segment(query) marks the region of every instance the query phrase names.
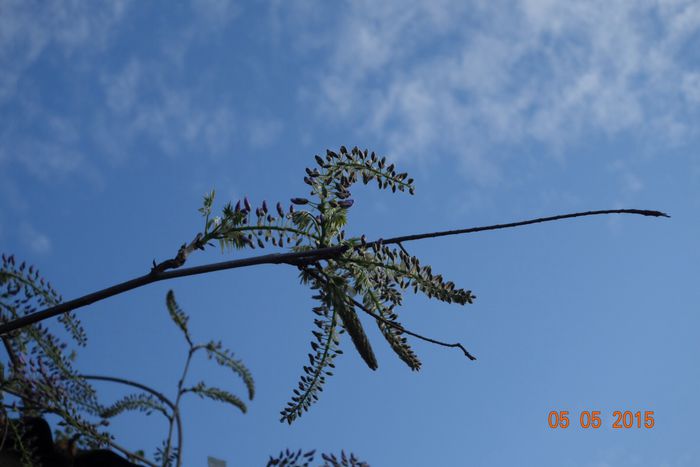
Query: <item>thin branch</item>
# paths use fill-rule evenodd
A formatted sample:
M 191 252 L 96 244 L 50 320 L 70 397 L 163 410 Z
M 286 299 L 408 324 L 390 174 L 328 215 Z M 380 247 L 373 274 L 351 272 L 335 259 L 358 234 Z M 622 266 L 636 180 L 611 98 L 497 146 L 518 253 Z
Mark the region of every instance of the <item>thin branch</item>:
M 157 266 L 150 273 L 38 312 L 15 319 L 0 325 L 0 336 L 29 325 L 41 321 L 154 282 L 182 277 L 262 264 L 288 264 L 297 266 L 316 262 L 320 260 L 335 258 L 343 254 L 350 246 L 344 245 L 289 253 L 273 254 L 216 263 L 200 266 L 159 272 Z M 395 244 L 408 241 L 516 227 L 577 217 L 610 214 L 632 214 L 655 217 L 671 217 L 662 212 L 650 210 L 625 209 L 581 212 L 540 218 L 511 223 L 435 232 L 382 239 L 356 246 L 355 248 L 365 248 L 374 244 Z
M 32 314 L 17 318 L 0 325 L 0 335 L 4 335 L 15 330 L 58 315 L 83 307 L 112 296 L 159 281 L 201 274 L 262 264 L 283 264 L 298 265 L 336 257 L 342 254 L 348 247 L 346 245 L 298 252 L 266 255 L 234 260 L 187 268 L 147 274 L 55 306 Z
M 153 395 L 170 407 L 176 422 L 178 442 L 178 450 L 181 451 L 182 441 L 183 441 L 182 424 L 178 407 L 164 395 L 160 392 L 140 383 L 122 378 L 108 376 L 92 375 L 77 375 L 80 377 L 90 380 L 96 380 L 114 382 L 134 387 L 145 391 Z
M 384 244 L 394 243 L 446 236 L 472 233 L 524 226 L 534 224 L 586 216 L 614 214 L 634 214 L 653 217 L 663 217 L 670 218 L 670 216 L 663 212 L 651 210 L 625 209 L 618 209 L 614 210 L 603 210 L 580 212 L 568 214 L 537 218 L 524 221 L 463 229 L 444 231 L 395 237 L 382 240 Z
M 175 269 L 180 267 L 185 264 L 187 257 L 196 249 L 204 250 L 204 247 L 209 239 L 200 233 L 198 233 L 188 246 L 188 244 L 183 244 L 178 251 L 176 257 L 164 261 L 158 264 L 157 265 L 154 259 L 151 273 L 159 273 L 169 269 Z
M 399 247 L 406 255 L 411 256 L 408 252 L 403 246 L 401 242 L 397 242 L 397 244 Z
M 113 382 L 130 386 L 143 390 L 153 395 L 166 404 L 173 410 L 176 406 L 164 395 L 158 391 L 140 383 L 125 379 L 116 377 L 96 375 L 75 375 L 79 378 L 85 378 L 83 379 Z

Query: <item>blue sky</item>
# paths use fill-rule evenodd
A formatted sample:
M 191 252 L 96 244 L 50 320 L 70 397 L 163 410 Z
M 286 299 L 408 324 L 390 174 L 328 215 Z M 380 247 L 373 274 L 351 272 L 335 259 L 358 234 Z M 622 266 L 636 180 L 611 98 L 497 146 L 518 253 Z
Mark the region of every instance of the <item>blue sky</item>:
M 152 285 L 78 311 L 91 340 L 77 362 L 82 371 L 134 378 L 173 394 L 185 355 L 185 343 L 165 313 L 164 296 L 171 287 L 188 313 L 195 340 L 220 339 L 251 367 L 258 391 L 246 414 L 196 398 L 185 400 L 185 466 L 204 465 L 209 454 L 235 466 L 261 465 L 282 447 L 354 452 L 372 465 L 573 466 L 694 466 L 700 463 L 697 435 L 700 407 L 698 248 L 700 200 L 700 4 L 692 1 L 430 1 L 338 2 L 304 1 L 81 2 L 0 0 L 0 246 L 37 266 L 68 299 L 147 272 L 152 260 L 169 258 L 202 227 L 197 209 L 204 193 L 215 187 L 219 203 L 247 196 L 257 204 L 306 194 L 302 178 L 314 155 L 343 145 L 366 147 L 388 157 L 415 178 L 415 197 L 356 187 L 348 232 L 370 238 L 488 224 L 591 209 L 636 208 L 666 210 L 671 220 L 625 216 L 584 219 L 410 244 L 410 252 L 479 298 L 464 309 L 408 295 L 400 317 L 408 328 L 449 342 L 460 341 L 479 358 L 469 363 L 459 352 L 413 341 L 424 368 L 413 374 L 367 323 L 380 368 L 370 372 L 348 342 L 319 403 L 290 427 L 277 420 L 305 364 L 313 321 L 311 294 L 288 266 L 261 266 Z M 163 421 L 134 414 L 114 423 L 115 434 L 129 447 L 153 450 L 165 433 Z M 546 421 L 550 410 L 601 410 L 603 428 L 551 430 Z M 615 410 L 655 410 L 656 426 L 649 430 L 611 428 Z M 192 381 L 202 377 L 243 396 L 242 382 L 204 360 L 196 362 Z M 190 266 L 249 254 L 213 250 L 191 256 Z M 116 388 L 100 385 L 107 400 L 122 393 Z

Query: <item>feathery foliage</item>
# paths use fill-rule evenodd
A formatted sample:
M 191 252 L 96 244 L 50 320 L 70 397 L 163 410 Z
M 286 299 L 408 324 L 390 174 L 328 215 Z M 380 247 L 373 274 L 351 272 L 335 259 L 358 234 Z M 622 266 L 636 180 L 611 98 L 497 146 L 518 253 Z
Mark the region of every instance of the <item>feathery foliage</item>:
M 295 253 L 333 247 L 343 247 L 342 254 L 323 260 L 299 260 L 300 278 L 316 292 L 313 298 L 319 303 L 312 309 L 315 313 L 312 352 L 289 402 L 281 412 L 281 421 L 292 422 L 317 401 L 327 377 L 333 374 L 334 360 L 340 353 L 340 335 L 345 331 L 363 360 L 373 370 L 378 369 L 378 362 L 358 314 L 358 304 L 353 297 L 362 296 L 361 309 L 371 315 L 391 348 L 412 370 L 419 370 L 422 364 L 404 336 L 404 329 L 398 320 L 397 308 L 401 305 L 403 290 L 410 289 L 448 303 L 468 304 L 474 301 L 471 291 L 457 288 L 454 283 L 432 273 L 430 266 L 423 266 L 399 244 L 397 249 L 378 241 L 367 243 L 363 237 L 346 238 L 347 215 L 354 202 L 349 188 L 359 181 L 393 191 L 414 193 L 413 180 L 404 172 L 397 172 L 395 166 L 373 152 L 341 146 L 338 152 L 327 150 L 325 157 L 315 155 L 316 167 L 305 169 L 304 183 L 310 187 L 310 198 L 294 197 L 286 209 L 279 201 L 272 210 L 264 200 L 255 210 L 246 196 L 234 205 L 228 202 L 219 216 L 211 217 L 216 192 L 207 193 L 199 210 L 205 220 L 204 229 L 189 245 L 183 245 L 176 258 L 154 266 L 158 270 L 181 266 L 191 250 L 202 249 L 212 241 L 218 241 L 222 249 L 263 248 L 267 246 L 288 247 Z M 183 321 L 174 308 L 171 313 L 179 324 Z
M 413 180 L 405 173 L 398 173 L 394 165 L 366 150 L 362 151 L 356 147 L 349 151 L 343 146 L 338 153 L 328 150 L 325 157 L 315 156 L 317 167 L 307 168 L 304 181 L 310 188 L 311 199 L 299 197 L 291 200 L 293 206 L 285 217 L 291 221 L 297 240 L 292 250 L 300 251 L 337 246 L 346 246 L 344 254 L 321 263 L 299 265 L 301 281 L 318 292 L 313 296 L 319 303 L 313 310 L 318 317 L 314 322 L 316 328 L 311 346 L 313 351 L 288 404 L 281 412 L 281 420 L 290 423 L 311 406 L 322 390 L 326 376 L 332 375 L 333 361 L 340 352 L 338 325 L 347 332 L 355 348 L 370 369 L 377 369 L 378 362 L 359 318 L 353 296 L 360 295 L 365 310 L 377 316 L 375 320 L 382 334 L 396 354 L 413 370 L 420 370 L 421 363 L 403 335 L 403 328 L 398 322 L 397 308 L 401 303 L 403 290 L 409 288 L 448 303 L 470 304 L 475 297 L 467 290 L 456 288 L 454 284 L 433 273 L 429 266 L 422 267 L 418 258 L 409 255 L 401 245 L 399 250 L 379 242 L 367 243 L 364 238 L 346 238 L 345 228 L 348 212 L 355 202 L 351 198 L 350 186 L 361 180 L 365 185 L 375 181 L 377 188 L 414 194 Z M 266 210 L 264 205 L 256 211 L 260 224 L 260 215 Z M 278 213 L 282 217 L 283 211 L 278 203 Z
M 152 266 L 151 273 L 66 303 L 32 266 L 16 265 L 14 256 L 3 256 L 0 268 L 0 323 L 4 334 L 0 337 L 8 355 L 10 374 L 0 362 L 0 399 L 9 394 L 21 400 L 22 406 L 2 404 L 0 419 L 16 432 L 17 427 L 6 418 L 9 410 L 26 415 L 52 413 L 60 415 L 64 435 L 78 434 L 80 442 L 88 446 L 110 446 L 147 465 L 155 465 L 138 452 L 133 454 L 116 445 L 110 433 L 98 431 L 111 418 L 126 411 L 161 412 L 169 421 L 169 434 L 153 457 L 163 466 L 181 465 L 179 401 L 186 392 L 234 406 L 245 413 L 247 409 L 242 399 L 228 391 L 199 382 L 192 386 L 184 386 L 192 357 L 201 349 L 220 366 L 227 368 L 243 380 L 252 401 L 256 389 L 249 369 L 218 341 L 194 344 L 188 328 L 189 317 L 178 305 L 171 290 L 166 297 L 166 306 L 171 319 L 183 334 L 189 349 L 174 403 L 148 386 L 115 377 L 78 375 L 72 367 L 75 352 L 67 353 L 65 344 L 38 322 L 56 315 L 78 346 L 86 346 L 86 335 L 71 310 L 158 280 L 264 263 L 289 263 L 299 268 L 301 282 L 314 291 L 314 327 L 309 360 L 287 406 L 281 411 L 281 421 L 293 422 L 317 400 L 327 378 L 333 374 L 336 356 L 341 355 L 340 340 L 345 332 L 370 370 L 378 369 L 377 359 L 357 311 L 370 315 L 392 350 L 411 370 L 418 371 L 422 364 L 406 338 L 411 336 L 443 346 L 460 348 L 469 359 L 475 359 L 461 344 L 440 342 L 408 330 L 400 324 L 398 312 L 406 289 L 447 303 L 472 304 L 475 297 L 470 290 L 461 289 L 409 254 L 401 242 L 434 237 L 478 232 L 591 215 L 622 213 L 658 217 L 669 217 L 660 211 L 625 209 L 580 212 L 510 223 L 414 235 L 367 242 L 364 236 L 346 237 L 347 214 L 354 204 L 350 189 L 358 181 L 385 189 L 413 194 L 415 189 L 407 173 L 398 173 L 394 165 L 366 150 L 340 148 L 339 152 L 327 151 L 325 157 L 315 156 L 316 167 L 306 169 L 305 184 L 310 187 L 310 197 L 294 197 L 286 208 L 279 202 L 271 209 L 264 200 L 255 210 L 247 198 L 225 205 L 220 215 L 212 217 L 215 193 L 208 192 L 199 211 L 204 218 L 204 229 L 189 243 L 182 244 L 174 258 Z M 248 258 L 172 272 L 165 271 L 181 267 L 192 252 L 217 242 L 223 250 L 272 247 L 289 248 L 291 253 Z M 106 406 L 101 406 L 88 379 L 118 382 L 141 390 Z M 285 451 L 267 465 L 309 465 L 314 454 Z M 342 453 L 340 457 L 323 454 L 324 466 L 362 466 L 366 464 Z M 14 433 L 25 463 L 32 462 L 31 440 Z M 173 428 L 178 427 L 178 444 L 173 446 Z M 87 421 L 85 414 L 101 420 Z
M 248 368 L 244 365 L 242 361 L 234 358 L 231 351 L 222 347 L 222 343 L 211 341 L 206 344 L 203 347 L 206 352 L 209 359 L 213 359 L 220 366 L 228 368 L 241 377 L 247 387 L 249 400 L 253 400 L 255 393 L 255 387 L 252 375 Z
M 95 391 L 89 383 L 79 376 L 73 367 L 74 351 L 67 353 L 68 345 L 41 324 L 34 324 L 2 337 L 2 343 L 8 355 L 12 371 L 0 379 L 0 399 L 5 393 L 13 395 L 22 400 L 23 406 L 14 410 L 33 415 L 43 412 L 55 413 L 63 419 L 63 435 L 68 436 L 79 434 L 84 446 L 103 446 L 109 439 L 108 433 L 101 431 L 102 421 L 90 421 L 85 416 L 96 416 L 99 408 Z M 62 298 L 34 267 L 23 262 L 17 265 L 13 255 L 7 256 L 3 254 L 0 266 L 0 323 L 33 313 L 37 310 L 60 303 Z M 87 337 L 80 323 L 72 313 L 67 313 L 59 319 L 73 340 L 82 348 L 86 345 Z M 7 416 L 7 407 L 3 405 L 3 416 Z
M 240 398 L 229 392 L 215 387 L 209 387 L 203 382 L 198 382 L 196 385 L 189 388 L 185 388 L 182 392 L 192 392 L 203 398 L 207 398 L 211 400 L 223 402 L 238 408 L 244 413 L 247 411 L 247 407 Z
M 11 363 L 11 372 L 6 376 L 4 366 L 0 364 L 0 398 L 9 393 L 22 401 L 22 406 L 3 404 L 0 418 L 8 429 L 17 431 L 20 425 L 8 418 L 8 409 L 27 415 L 57 414 L 60 418 L 58 434 L 62 439 L 76 438 L 79 445 L 90 447 L 114 446 L 113 437 L 107 432 L 100 431 L 100 427 L 108 425 L 108 420 L 127 411 L 137 411 L 149 415 L 155 411 L 164 415 L 170 424 L 169 435 L 154 453 L 154 459 L 164 466 L 173 465 L 180 458 L 180 446 L 172 443 L 173 427 L 180 424 L 178 407 L 181 396 L 190 392 L 205 398 L 226 403 L 246 412 L 246 406 L 240 398 L 226 390 L 209 386 L 202 381 L 190 387 L 184 386 L 191 359 L 199 351 L 204 352 L 220 366 L 230 369 L 242 379 L 247 389 L 248 398 L 252 400 L 255 392 L 253 378 L 247 367 L 219 342 L 212 341 L 200 344 L 193 343 L 188 327 L 189 317 L 177 303 L 173 292 L 169 291 L 166 297 L 166 307 L 171 319 L 184 335 L 189 348 L 175 404 L 158 392 L 143 385 L 119 378 L 79 375 L 71 365 L 75 354 L 66 355 L 66 345 L 40 324 L 30 325 L 1 338 Z M 48 283 L 43 280 L 35 269 L 24 264 L 17 266 L 13 256 L 3 256 L 0 272 L 0 317 L 3 322 L 15 318 L 21 313 L 31 313 L 35 308 L 49 306 L 59 302 L 61 298 Z M 116 382 L 139 388 L 140 392 L 127 395 L 107 406 L 100 404 L 88 379 Z M 25 465 L 38 465 L 37 453 L 33 451 L 31 439 L 18 432 L 12 437 Z M 82 346 L 86 344 L 85 334 L 76 318 L 69 314 L 63 321 L 73 338 Z M 126 451 L 127 457 L 144 462 L 143 455 Z M 86 416 L 98 419 L 91 422 Z
M 314 460 L 315 450 L 304 452 L 302 450 L 292 451 L 288 449 L 281 451 L 277 457 L 272 457 L 268 460 L 267 467 L 309 467 Z M 324 453 L 321 455 L 323 462 L 320 467 L 369 467 L 369 464 L 359 460 L 351 452 L 348 456 L 343 450 L 339 458 L 333 454 Z
M 163 414 L 166 418 L 170 416 L 167 409 L 161 401 L 151 394 L 145 393 L 136 393 L 125 396 L 108 406 L 103 407 L 99 414 L 105 419 L 114 417 L 128 411 L 138 411 L 150 416 L 153 411 L 157 411 Z

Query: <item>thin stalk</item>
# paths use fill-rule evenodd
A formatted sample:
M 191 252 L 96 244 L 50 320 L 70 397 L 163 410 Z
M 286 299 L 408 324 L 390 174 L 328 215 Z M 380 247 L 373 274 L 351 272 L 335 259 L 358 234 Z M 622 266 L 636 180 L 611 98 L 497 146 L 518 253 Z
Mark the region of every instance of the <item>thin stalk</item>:
M 177 419 L 178 433 L 177 467 L 182 466 L 182 441 L 183 441 L 179 416 L 179 403 L 182 396 L 186 391 L 183 390 L 184 382 L 188 372 L 189 366 L 193 356 L 197 349 L 191 345 L 181 377 L 178 384 L 177 396 L 173 408 L 173 416 Z M 170 454 L 173 426 L 173 418 L 171 417 L 169 425 L 168 435 L 164 455 L 164 466 L 167 466 Z
M 153 395 L 170 407 L 175 418 L 178 436 L 178 445 L 182 445 L 182 426 L 179 411 L 176 410 L 176 405 L 164 395 L 158 391 L 140 383 L 125 379 L 116 377 L 93 375 L 77 375 L 79 377 L 90 380 L 96 380 L 114 382 L 134 387 L 147 392 Z
M 156 271 L 46 309 L 10 321 L 0 325 L 0 336 L 29 325 L 76 309 L 154 282 L 224 270 L 264 264 L 288 264 L 298 266 L 338 257 L 351 247 L 345 244 L 336 246 L 289 253 L 272 254 L 216 263 L 195 267 L 164 271 Z M 610 214 L 632 214 L 655 217 L 671 217 L 661 211 L 628 209 L 618 209 L 581 212 L 545 217 L 510 223 L 434 232 L 381 239 L 353 247 L 359 249 L 376 244 L 395 244 L 416 240 L 502 229 L 579 217 Z

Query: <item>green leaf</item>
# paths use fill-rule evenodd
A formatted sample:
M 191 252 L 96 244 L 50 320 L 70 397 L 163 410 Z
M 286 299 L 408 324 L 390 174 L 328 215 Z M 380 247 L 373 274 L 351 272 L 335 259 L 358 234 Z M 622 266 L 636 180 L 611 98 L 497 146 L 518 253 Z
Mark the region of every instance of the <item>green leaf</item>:
M 244 413 L 247 411 L 247 407 L 240 398 L 229 392 L 219 388 L 206 386 L 205 382 L 199 382 L 194 386 L 185 390 L 187 392 L 192 392 L 203 398 L 207 398 L 212 400 L 226 403 L 236 407 Z
M 215 191 L 213 190 L 204 196 L 203 205 L 198 211 L 206 218 L 211 214 L 212 207 L 215 196 Z
M 219 365 L 229 368 L 241 377 L 246 385 L 248 392 L 248 396 L 251 401 L 254 397 L 255 391 L 254 381 L 250 370 L 244 365 L 242 361 L 234 358 L 232 353 L 230 350 L 222 348 L 222 343 L 211 341 L 204 346 L 209 358 L 213 358 Z
M 174 323 L 180 328 L 184 335 L 187 341 L 192 345 L 192 343 L 187 326 L 189 318 L 176 302 L 173 290 L 169 290 L 166 296 L 166 305 L 170 316 Z
M 99 416 L 103 418 L 111 418 L 127 411 L 134 411 L 145 412 L 148 416 L 152 411 L 157 411 L 161 413 L 167 418 L 169 414 L 167 410 L 159 400 L 151 394 L 141 393 L 135 393 L 126 396 L 118 400 L 111 405 L 100 409 Z

